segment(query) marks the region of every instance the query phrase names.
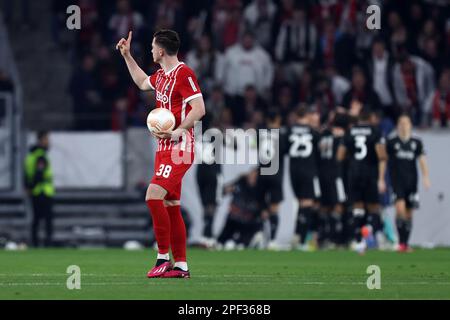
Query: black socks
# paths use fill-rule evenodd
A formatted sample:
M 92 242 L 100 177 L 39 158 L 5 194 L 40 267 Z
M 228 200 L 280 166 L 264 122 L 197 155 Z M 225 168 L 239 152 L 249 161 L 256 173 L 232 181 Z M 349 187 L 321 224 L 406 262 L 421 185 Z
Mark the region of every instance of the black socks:
M 279 220 L 278 213 L 271 213 L 269 218 L 270 226 L 270 236 L 271 240 L 274 240 L 276 233 L 276 231 L 278 227 Z

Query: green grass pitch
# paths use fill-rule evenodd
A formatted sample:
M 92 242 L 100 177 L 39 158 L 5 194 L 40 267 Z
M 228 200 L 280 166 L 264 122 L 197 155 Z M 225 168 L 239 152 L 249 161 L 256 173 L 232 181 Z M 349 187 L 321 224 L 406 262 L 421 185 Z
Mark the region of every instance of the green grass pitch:
M 252 250 L 224 252 L 189 249 L 188 255 L 192 279 L 146 279 L 146 272 L 154 261 L 155 252 L 151 250 L 129 251 L 117 249 L 39 249 L 22 251 L 0 251 L 0 299 L 191 299 L 207 300 L 212 299 L 450 299 L 450 249 L 418 250 L 409 254 L 370 251 L 363 257 L 349 251 L 326 251 L 307 253 L 295 251 L 283 252 L 256 251 Z M 66 270 L 69 265 L 78 265 L 81 270 L 81 290 L 67 290 L 66 283 L 68 276 Z M 369 290 L 365 284 L 369 276 L 366 272 L 368 265 L 378 265 L 381 270 L 381 290 Z

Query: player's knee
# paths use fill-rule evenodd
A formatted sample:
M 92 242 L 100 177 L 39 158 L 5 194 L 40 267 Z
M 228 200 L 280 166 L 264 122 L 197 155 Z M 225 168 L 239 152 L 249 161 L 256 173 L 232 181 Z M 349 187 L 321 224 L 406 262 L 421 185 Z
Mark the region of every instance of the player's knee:
M 147 190 L 146 197 L 145 201 L 152 200 L 163 200 L 167 192 L 161 187 L 155 184 L 150 184 Z
M 270 213 L 273 214 L 277 214 L 279 210 L 279 205 L 277 204 L 271 204 L 270 207 Z
M 299 206 L 302 207 L 312 207 L 314 204 L 314 200 L 312 199 L 299 199 Z
M 166 207 L 175 206 L 180 206 L 180 200 L 164 200 L 164 204 Z
M 404 217 L 406 213 L 406 206 L 404 201 L 403 200 L 399 200 L 395 203 L 396 211 L 397 215 Z

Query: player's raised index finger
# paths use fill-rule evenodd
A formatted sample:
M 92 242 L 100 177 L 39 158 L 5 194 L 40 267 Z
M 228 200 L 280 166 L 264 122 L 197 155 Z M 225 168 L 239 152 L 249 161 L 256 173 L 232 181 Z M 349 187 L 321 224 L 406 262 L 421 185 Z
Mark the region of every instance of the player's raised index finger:
M 131 42 L 132 36 L 132 31 L 129 31 L 129 36 L 128 34 L 127 42 Z

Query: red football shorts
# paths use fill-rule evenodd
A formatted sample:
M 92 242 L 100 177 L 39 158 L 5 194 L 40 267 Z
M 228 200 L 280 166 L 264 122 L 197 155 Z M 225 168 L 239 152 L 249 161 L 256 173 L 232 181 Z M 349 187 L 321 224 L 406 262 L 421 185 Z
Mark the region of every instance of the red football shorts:
M 168 192 L 165 198 L 167 200 L 180 200 L 182 183 L 182 180 L 185 174 L 192 165 L 194 158 L 194 152 L 180 152 L 185 161 L 178 160 L 174 162 L 172 155 L 172 150 L 168 150 L 166 151 L 160 151 L 156 152 L 155 159 L 154 174 L 151 183 L 158 185 L 165 189 Z M 189 161 L 185 160 L 189 159 Z

